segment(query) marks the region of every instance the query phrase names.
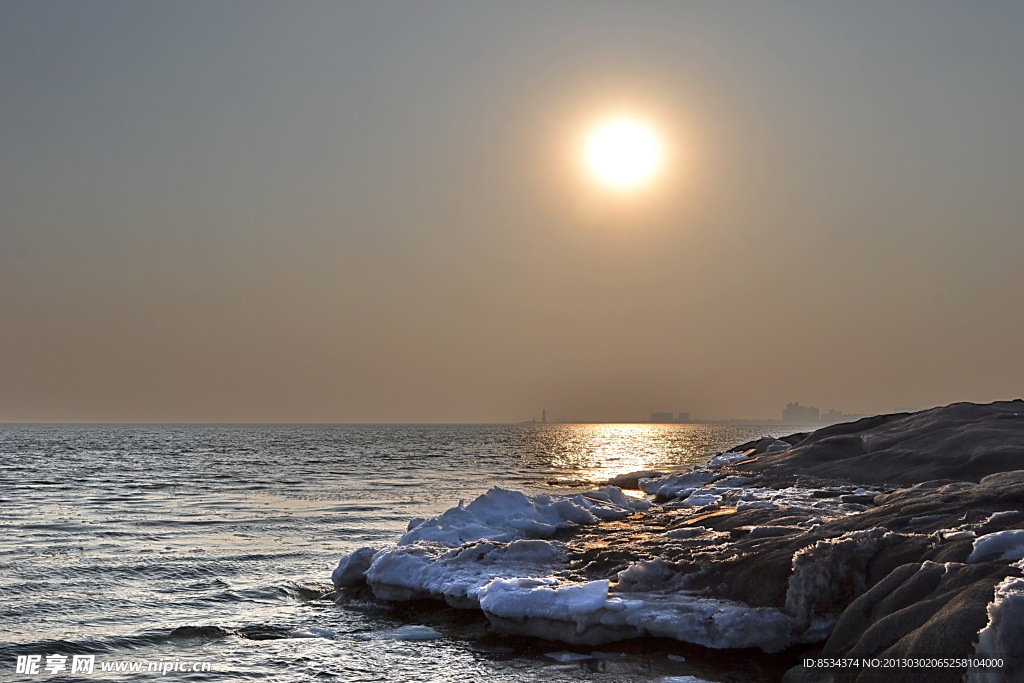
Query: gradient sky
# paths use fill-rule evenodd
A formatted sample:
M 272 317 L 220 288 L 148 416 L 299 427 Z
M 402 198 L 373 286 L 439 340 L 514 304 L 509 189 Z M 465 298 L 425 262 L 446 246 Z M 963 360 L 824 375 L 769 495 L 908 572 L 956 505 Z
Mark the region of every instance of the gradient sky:
M 10 0 L 0 8 L 0 421 L 517 421 L 547 412 L 552 419 L 644 419 L 654 410 L 689 411 L 693 417 L 777 417 L 788 400 L 855 413 L 1019 397 L 1024 386 L 1024 4 L 1009 2 L 579 2 L 153 2 Z M 623 110 L 645 117 L 669 145 L 669 164 L 655 185 L 626 199 L 593 185 L 576 160 L 580 136 L 604 116 Z

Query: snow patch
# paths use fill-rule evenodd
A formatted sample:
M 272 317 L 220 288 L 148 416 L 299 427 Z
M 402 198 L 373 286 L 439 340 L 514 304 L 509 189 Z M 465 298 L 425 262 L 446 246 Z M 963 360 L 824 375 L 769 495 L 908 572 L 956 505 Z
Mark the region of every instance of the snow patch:
M 1021 516 L 1021 512 L 1016 510 L 1006 510 L 1004 511 L 998 511 L 993 513 L 985 520 L 980 524 L 983 526 L 995 523 L 1013 521 Z
M 989 556 L 998 554 L 998 556 L 990 559 L 1007 560 L 1015 560 L 1024 558 L 1024 530 L 1006 530 L 981 536 L 974 541 L 973 549 L 967 560 L 967 563 L 976 563 Z

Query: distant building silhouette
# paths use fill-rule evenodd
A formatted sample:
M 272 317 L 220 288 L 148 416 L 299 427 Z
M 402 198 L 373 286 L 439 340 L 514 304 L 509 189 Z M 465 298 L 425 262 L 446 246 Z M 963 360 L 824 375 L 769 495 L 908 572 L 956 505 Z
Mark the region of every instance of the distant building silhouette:
M 816 423 L 820 421 L 820 412 L 818 408 L 814 407 L 804 406 L 797 402 L 787 403 L 785 408 L 782 412 L 782 421 L 787 423 L 806 424 Z
M 834 424 L 842 422 L 852 422 L 868 416 L 865 414 L 847 414 L 835 409 L 831 409 L 821 415 L 821 422 L 827 424 Z
M 678 413 L 678 423 L 690 423 L 690 417 L 688 412 L 682 412 L 682 411 Z
M 670 423 L 674 422 L 674 414 L 671 412 L 651 412 L 651 423 Z
M 835 423 L 845 421 L 846 415 L 840 411 L 835 409 L 830 409 L 821 415 L 821 421 L 826 422 Z

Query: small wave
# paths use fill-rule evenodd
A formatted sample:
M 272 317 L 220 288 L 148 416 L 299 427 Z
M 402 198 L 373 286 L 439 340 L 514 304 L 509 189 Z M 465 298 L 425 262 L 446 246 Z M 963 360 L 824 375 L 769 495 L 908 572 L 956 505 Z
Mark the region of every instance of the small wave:
M 28 652 L 69 652 L 84 654 L 108 654 L 149 648 L 170 643 L 179 643 L 183 640 L 210 640 L 222 638 L 234 633 L 217 626 L 183 626 L 170 631 L 162 630 L 149 630 L 131 635 L 114 636 L 80 640 L 58 639 L 46 639 L 34 642 L 22 642 L 12 646 L 0 645 L 0 659 L 4 659 Z
M 205 602 L 249 602 L 266 604 L 290 601 L 309 602 L 324 599 L 333 593 L 326 586 L 320 587 L 295 584 L 280 586 L 270 586 L 241 589 L 229 589 L 204 597 Z

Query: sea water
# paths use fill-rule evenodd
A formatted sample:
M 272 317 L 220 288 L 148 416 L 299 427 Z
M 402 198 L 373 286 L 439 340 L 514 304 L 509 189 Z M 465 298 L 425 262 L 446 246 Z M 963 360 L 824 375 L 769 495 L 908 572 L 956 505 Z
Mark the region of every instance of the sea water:
M 0 680 L 148 680 L 163 676 L 192 681 L 274 680 L 403 681 L 562 681 L 773 680 L 779 668 L 764 658 L 724 656 L 669 641 L 625 644 L 582 655 L 556 643 L 498 637 L 479 614 L 435 605 L 387 605 L 369 601 L 333 602 L 330 575 L 341 557 L 362 546 L 394 544 L 413 517 L 430 517 L 497 486 L 535 493 L 576 493 L 620 473 L 646 469 L 681 471 L 719 451 L 766 434 L 780 436 L 801 427 L 717 425 L 572 425 L 531 423 L 510 425 L 0 425 L 0 610 Z

